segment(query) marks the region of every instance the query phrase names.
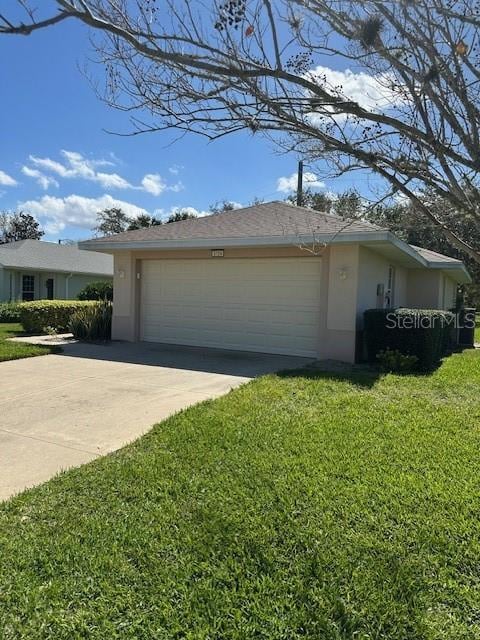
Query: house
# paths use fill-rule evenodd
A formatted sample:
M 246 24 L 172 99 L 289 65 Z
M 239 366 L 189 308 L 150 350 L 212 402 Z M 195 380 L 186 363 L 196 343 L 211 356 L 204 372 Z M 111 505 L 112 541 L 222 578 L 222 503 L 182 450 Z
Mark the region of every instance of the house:
M 123 233 L 80 243 L 86 249 L 112 253 L 115 259 L 113 338 L 130 341 L 136 340 L 336 359 L 351 362 L 355 359 L 357 332 L 362 329 L 363 313 L 368 308 L 401 306 L 446 309 L 454 305 L 458 284 L 470 282 L 470 276 L 461 261 L 408 245 L 388 231 L 363 221 L 347 223 L 341 218 L 280 202 L 271 202 L 219 214 Z
M 36 240 L 21 240 L 14 242 L 0 245 L 0 301 L 47 299 L 74 299 L 82 288 L 89 282 L 111 280 L 113 276 L 113 260 L 111 255 L 80 250 L 77 245 L 64 245 Z

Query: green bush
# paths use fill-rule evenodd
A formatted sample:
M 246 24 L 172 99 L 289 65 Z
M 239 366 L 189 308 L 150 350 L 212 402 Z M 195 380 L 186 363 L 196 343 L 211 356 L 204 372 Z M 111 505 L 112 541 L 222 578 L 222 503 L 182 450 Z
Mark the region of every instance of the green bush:
M 74 312 L 82 308 L 98 304 L 90 301 L 60 300 L 41 300 L 36 301 L 22 303 L 20 309 L 20 320 L 25 331 L 35 333 L 44 333 L 48 326 L 58 332 L 68 332 L 70 320 Z
M 89 306 L 78 309 L 71 318 L 69 328 L 75 338 L 81 340 L 111 340 L 112 310 L 112 303 L 107 301 L 102 301 Z
M 78 300 L 104 300 L 113 301 L 113 283 L 109 281 L 100 281 L 98 282 L 93 282 L 88 284 L 81 290 L 77 296 Z
M 390 309 L 377 309 L 367 310 L 364 315 L 364 331 L 369 362 L 375 362 L 379 353 L 388 349 L 410 356 L 416 356 L 418 360 L 418 369 L 425 371 L 430 370 L 437 366 L 443 356 L 451 350 L 453 343 L 454 322 L 455 318 L 453 313 L 437 310 L 422 310 L 401 308 L 396 310 Z
M 415 370 L 418 363 L 418 359 L 417 356 L 411 355 L 406 355 L 397 350 L 386 349 L 385 351 L 381 351 L 377 354 L 376 358 L 382 371 L 387 372 L 406 373 Z
M 20 322 L 20 308 L 21 303 L 13 302 L 7 302 L 5 303 L 0 303 L 0 323 L 5 323 Z

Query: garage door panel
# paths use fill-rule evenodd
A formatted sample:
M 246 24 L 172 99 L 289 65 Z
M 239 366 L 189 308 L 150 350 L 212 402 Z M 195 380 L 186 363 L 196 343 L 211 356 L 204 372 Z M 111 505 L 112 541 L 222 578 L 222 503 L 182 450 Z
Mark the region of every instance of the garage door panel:
M 304 355 L 317 355 L 320 331 L 319 320 L 321 299 L 320 284 L 321 261 L 317 258 L 301 259 L 236 259 L 219 261 L 213 260 L 147 260 L 143 262 L 141 302 L 141 338 L 150 341 Z

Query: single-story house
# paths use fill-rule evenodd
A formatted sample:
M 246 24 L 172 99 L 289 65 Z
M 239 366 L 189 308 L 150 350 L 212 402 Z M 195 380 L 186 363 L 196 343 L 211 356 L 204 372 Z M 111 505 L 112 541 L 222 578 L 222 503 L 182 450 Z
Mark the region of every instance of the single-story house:
M 123 233 L 80 243 L 86 249 L 112 253 L 114 257 L 114 300 L 113 335 L 115 339 L 201 346 L 336 359 L 351 362 L 355 359 L 357 332 L 362 329 L 363 313 L 368 308 L 403 306 L 418 308 L 448 309 L 454 305 L 458 284 L 470 282 L 470 276 L 461 261 L 408 245 L 387 230 L 363 221 L 347 223 L 339 217 L 280 202 L 271 202 L 214 215 Z
M 113 259 L 111 255 L 100 253 L 94 253 L 80 249 L 77 245 L 67 245 L 28 239 L 0 245 L 0 302 L 21 300 L 28 301 L 39 299 L 75 299 L 80 290 L 89 283 L 97 281 L 110 281 L 113 277 Z

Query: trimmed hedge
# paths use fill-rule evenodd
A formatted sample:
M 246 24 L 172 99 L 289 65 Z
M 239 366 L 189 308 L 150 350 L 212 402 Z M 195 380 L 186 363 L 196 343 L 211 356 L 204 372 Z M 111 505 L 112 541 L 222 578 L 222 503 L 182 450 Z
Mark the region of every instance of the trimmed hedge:
M 109 281 L 98 281 L 87 284 L 77 295 L 77 300 L 95 300 L 100 301 L 104 300 L 113 301 L 113 282 Z
M 364 333 L 366 343 L 368 362 L 376 362 L 378 353 L 388 350 L 397 351 L 405 355 L 418 357 L 418 362 L 417 368 L 423 371 L 427 371 L 436 367 L 444 355 L 451 351 L 454 344 L 454 333 L 455 315 L 450 312 L 435 310 L 424 310 L 401 308 L 397 309 L 372 309 L 364 312 Z
M 46 328 L 50 327 L 59 332 L 65 332 L 69 331 L 69 324 L 72 316 L 78 309 L 98 304 L 93 301 L 61 300 L 40 300 L 36 301 L 22 303 L 20 310 L 20 320 L 25 331 L 35 333 L 44 333 Z
M 20 311 L 22 303 L 10 302 L 0 303 L 0 323 L 11 323 L 20 321 Z

